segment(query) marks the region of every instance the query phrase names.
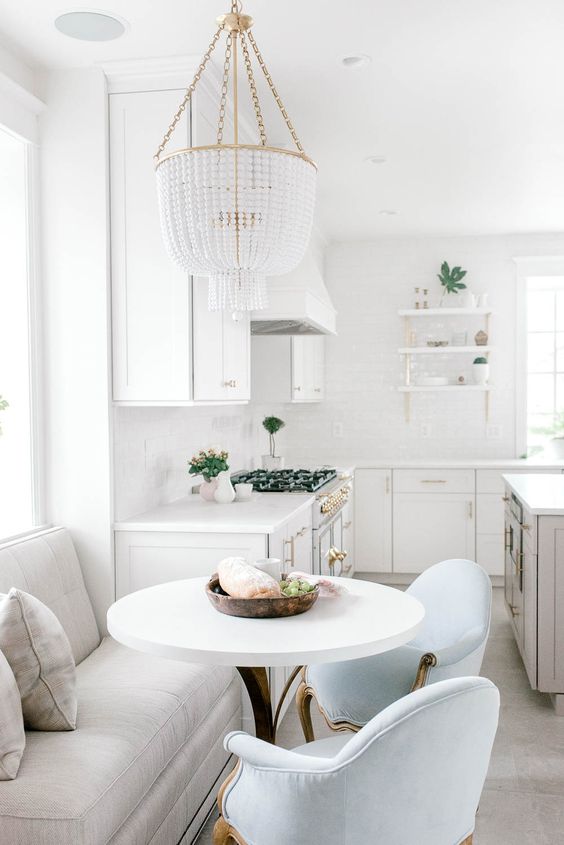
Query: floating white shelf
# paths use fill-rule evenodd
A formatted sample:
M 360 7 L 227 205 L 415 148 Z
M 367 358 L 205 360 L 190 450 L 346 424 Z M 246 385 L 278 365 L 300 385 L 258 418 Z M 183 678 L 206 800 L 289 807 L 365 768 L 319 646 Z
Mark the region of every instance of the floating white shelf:
M 491 315 L 493 312 L 488 308 L 454 308 L 438 307 L 440 308 L 416 309 L 403 309 L 398 311 L 399 316 L 410 317 L 441 316 L 447 317 L 452 316 L 466 316 Z
M 455 385 L 413 385 L 399 386 L 398 390 L 405 393 L 416 392 L 425 392 L 464 391 L 464 392 L 475 391 L 486 392 L 491 390 L 491 385 L 479 385 L 457 384 Z
M 463 353 L 476 353 L 477 357 L 484 353 L 492 351 L 493 347 L 489 346 L 459 346 L 449 345 L 441 347 L 403 347 L 398 350 L 399 354 L 440 354 Z

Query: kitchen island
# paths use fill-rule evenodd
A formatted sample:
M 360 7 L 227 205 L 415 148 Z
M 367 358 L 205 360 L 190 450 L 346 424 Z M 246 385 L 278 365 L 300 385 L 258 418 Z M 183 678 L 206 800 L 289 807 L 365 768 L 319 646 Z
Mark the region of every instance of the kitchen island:
M 532 688 L 550 694 L 557 714 L 564 715 L 564 476 L 547 474 L 506 474 L 504 478 L 506 488 L 505 497 L 505 599 L 513 630 Z

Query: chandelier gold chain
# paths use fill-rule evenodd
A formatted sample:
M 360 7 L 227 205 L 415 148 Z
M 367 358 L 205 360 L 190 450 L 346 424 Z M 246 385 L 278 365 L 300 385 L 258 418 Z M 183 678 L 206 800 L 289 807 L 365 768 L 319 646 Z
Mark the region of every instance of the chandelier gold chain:
M 267 138 L 262 114 L 252 67 L 250 56 L 248 49 L 245 33 L 241 32 L 240 37 L 242 50 L 248 78 L 252 98 L 260 136 L 261 146 L 267 146 Z
M 215 48 L 223 30 L 221 26 L 216 32 L 198 68 L 192 82 L 188 88 L 184 97 L 178 109 L 153 158 L 158 163 L 160 156 L 164 150 L 189 101 Z
M 232 51 L 232 35 L 229 33 L 226 40 L 226 44 L 221 93 L 218 125 L 217 134 L 217 144 L 221 145 L 223 141 L 224 122 L 225 120 L 229 78 L 229 74 Z
M 248 38 L 252 46 L 260 66 L 262 69 L 268 84 L 293 139 L 299 151 L 303 154 L 305 153 L 304 149 L 299 139 L 289 116 L 279 95 L 254 38 L 251 31 L 248 31 Z

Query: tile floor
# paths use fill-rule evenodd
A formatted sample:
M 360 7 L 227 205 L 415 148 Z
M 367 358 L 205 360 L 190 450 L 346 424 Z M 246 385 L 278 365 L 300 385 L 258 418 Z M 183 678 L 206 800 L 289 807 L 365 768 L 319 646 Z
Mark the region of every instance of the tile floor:
M 564 845 L 564 717 L 555 716 L 549 698 L 531 690 L 504 610 L 502 589 L 495 589 L 492 627 L 482 673 L 494 681 L 500 689 L 502 702 L 500 722 L 489 771 L 478 814 L 474 841 L 476 845 Z M 295 708 L 291 706 L 279 730 L 278 743 L 286 748 L 304 743 Z M 198 841 L 198 845 L 211 845 L 214 818 L 209 820 Z M 319 716 L 315 722 L 316 737 L 326 736 L 329 732 Z

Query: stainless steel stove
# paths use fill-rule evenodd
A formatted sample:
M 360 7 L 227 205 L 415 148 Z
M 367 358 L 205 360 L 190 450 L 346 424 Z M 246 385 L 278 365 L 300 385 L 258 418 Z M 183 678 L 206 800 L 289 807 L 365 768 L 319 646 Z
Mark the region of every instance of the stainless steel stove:
M 311 534 L 313 569 L 314 574 L 345 575 L 352 575 L 353 567 L 350 561 L 346 561 L 347 555 L 344 545 L 352 525 L 352 518 L 350 505 L 353 489 L 353 473 L 329 467 L 322 467 L 314 470 L 302 469 L 289 469 L 270 471 L 259 469 L 251 471 L 240 472 L 232 476 L 232 482 L 252 483 L 254 490 L 263 493 L 315 493 L 315 502 L 312 513 L 312 530 Z M 290 544 L 293 550 L 297 537 L 291 537 L 284 542 Z
M 254 490 L 261 492 L 315 492 L 337 476 L 337 469 L 326 467 L 314 470 L 300 469 L 287 469 L 270 471 L 261 469 L 234 474 L 231 479 L 233 483 L 251 483 Z

